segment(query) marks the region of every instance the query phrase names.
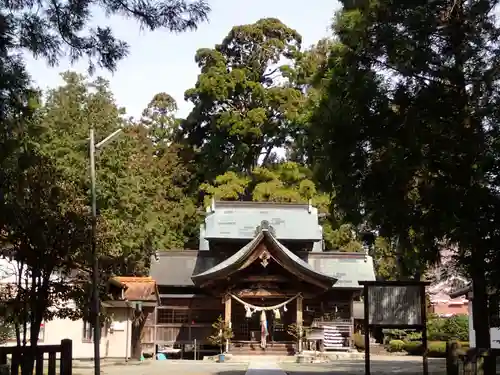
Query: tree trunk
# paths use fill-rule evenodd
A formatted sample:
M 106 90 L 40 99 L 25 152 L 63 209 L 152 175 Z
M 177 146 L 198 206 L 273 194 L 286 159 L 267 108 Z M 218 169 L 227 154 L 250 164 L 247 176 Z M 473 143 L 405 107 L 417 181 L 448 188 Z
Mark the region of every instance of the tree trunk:
M 36 349 L 38 345 L 38 338 L 40 330 L 41 322 L 41 318 L 36 317 L 30 322 L 29 333 L 30 337 L 29 338 L 30 345 L 25 347 L 26 352 L 23 356 L 22 360 L 21 373 L 23 375 L 32 375 L 33 373 L 36 358 L 35 357 Z
M 142 353 L 142 335 L 148 313 L 144 312 L 143 313 L 134 311 L 134 317 L 132 323 L 131 348 L 131 358 L 133 359 L 140 360 Z
M 484 259 L 483 257 L 474 262 L 472 273 L 473 298 L 472 302 L 473 312 L 473 328 L 475 332 L 476 346 L 477 349 L 483 349 L 487 350 L 491 348 L 491 343 L 489 323 L 488 295 L 487 290 L 487 284 L 485 274 Z M 484 374 L 496 374 L 496 368 L 495 357 L 491 356 L 486 356 L 484 362 Z
M 132 326 L 131 348 L 131 358 L 133 359 L 140 360 L 142 354 L 142 350 L 140 336 L 140 330 L 139 326 L 133 323 Z

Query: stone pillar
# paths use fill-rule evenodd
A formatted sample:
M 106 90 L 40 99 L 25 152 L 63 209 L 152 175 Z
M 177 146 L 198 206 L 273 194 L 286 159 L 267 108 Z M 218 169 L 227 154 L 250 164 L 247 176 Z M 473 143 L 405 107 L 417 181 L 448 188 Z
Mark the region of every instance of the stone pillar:
M 303 299 L 302 295 L 299 295 L 296 300 L 297 302 L 296 320 L 296 324 L 298 329 L 298 334 L 299 338 L 298 343 L 298 352 L 301 353 L 302 351 L 302 334 L 303 314 Z
M 231 296 L 227 293 L 224 298 L 225 312 L 225 316 L 224 320 L 226 327 L 232 328 L 231 319 Z M 229 340 L 226 340 L 225 346 L 226 350 L 226 352 L 229 352 Z

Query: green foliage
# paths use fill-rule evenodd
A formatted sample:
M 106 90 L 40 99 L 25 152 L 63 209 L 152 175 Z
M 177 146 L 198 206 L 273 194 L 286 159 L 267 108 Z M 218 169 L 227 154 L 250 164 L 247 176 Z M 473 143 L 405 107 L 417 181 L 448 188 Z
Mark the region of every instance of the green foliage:
M 53 160 L 47 157 L 35 146 L 30 152 L 29 163 L 25 167 L 19 166 L 11 171 L 17 171 L 17 176 L 12 175 L 2 181 L 2 186 L 5 190 L 0 210 L 0 226 L 2 233 L 0 240 L 1 255 L 7 255 L 15 261 L 18 275 L 12 292 L 7 300 L 9 323 L 18 324 L 27 323 L 30 328 L 29 336 L 37 340 L 41 320 L 49 320 L 55 317 L 73 317 L 73 309 L 66 307 L 54 308 L 70 298 L 76 290 L 63 278 L 74 270 L 87 271 L 85 264 L 88 255 L 89 221 L 87 206 L 77 197 L 75 185 L 65 180 Z M 55 277 L 56 272 L 63 277 Z
M 428 356 L 436 358 L 444 358 L 446 355 L 446 341 L 428 341 Z M 406 342 L 404 346 L 404 350 L 410 355 L 416 355 L 421 356 L 423 352 L 422 342 L 417 341 L 411 342 Z M 469 349 L 469 344 L 466 340 L 462 342 L 459 342 L 459 347 L 465 349 Z
M 423 351 L 422 341 L 408 341 L 407 343 L 406 341 L 403 349 L 410 355 L 422 355 Z M 428 348 L 430 345 L 429 344 L 428 342 Z
M 429 340 L 442 341 L 447 341 L 451 339 L 466 341 L 469 339 L 469 324 L 467 315 L 456 315 L 448 318 L 432 317 L 428 320 L 427 332 Z
M 174 140 L 177 129 L 180 123 L 180 119 L 177 119 L 175 115 L 178 108 L 176 101 L 169 94 L 161 92 L 155 95 L 142 114 L 140 124 L 148 128 L 148 132 L 152 140 L 156 144 L 160 144 L 164 142 L 168 144 Z
M 431 315 L 428 320 L 427 325 L 427 335 L 429 341 L 448 341 L 452 339 L 463 341 L 467 341 L 469 338 L 468 325 L 469 324 L 467 315 L 457 315 L 447 318 L 440 317 Z M 393 340 L 401 340 L 407 343 L 417 341 L 421 341 L 422 337 L 421 332 L 411 331 L 413 330 L 388 329 L 383 331 L 384 335 L 384 342 L 389 342 Z
M 66 72 L 63 76 L 65 81 L 64 85 L 48 93 L 44 113 L 43 123 L 47 130 L 44 145 L 45 152 L 56 160 L 66 179 L 79 187 L 78 196 L 84 201 L 88 198 L 89 177 L 87 172 L 88 158 L 86 144 L 90 127 L 94 126 L 98 141 L 118 128 L 123 128 L 123 135 L 101 150 L 96 158 L 97 192 L 100 221 L 99 231 L 101 244 L 99 248 L 105 264 L 111 267 L 107 272 L 116 274 L 139 275 L 147 273 L 149 258 L 156 249 L 181 248 L 188 239 L 188 233 L 184 232 L 190 222 L 195 221 L 195 205 L 185 192 L 189 176 L 177 157 L 175 147 L 162 139 L 158 132 L 166 128 L 165 116 L 157 116 L 158 109 L 153 110 L 151 104 L 148 110 L 148 127 L 138 126 L 123 118 L 123 110 L 117 107 L 107 82 L 99 78 L 92 82 L 86 82 L 85 77 Z M 164 95 L 157 95 L 153 102 L 162 100 L 168 111 L 176 105 Z
M 404 341 L 395 339 L 396 340 L 393 340 L 389 341 L 387 348 L 388 351 L 391 352 L 402 352 L 405 346 L 405 342 Z
M 194 158 L 202 181 L 209 181 L 229 170 L 248 172 L 257 166 L 259 158 L 263 156 L 261 163 L 265 166 L 271 157 L 273 149 L 286 145 L 289 140 L 294 138 L 304 98 L 302 91 L 291 84 L 290 80 L 283 80 L 283 71 L 290 75 L 291 65 L 280 66 L 281 60 L 285 58 L 295 61 L 300 52 L 301 36 L 276 18 L 267 18 L 248 25 L 235 26 L 219 45 L 212 49 L 205 48 L 197 51 L 196 60 L 201 70 L 195 87 L 186 91 L 185 96 L 195 106 L 182 127 L 181 137 L 191 151 L 189 158 Z
M 35 4 L 29 1 L 2 2 L 3 13 L 1 17 L 1 24 L 5 26 L 1 32 L 3 41 L 4 36 L 10 39 L 3 45 L 15 52 L 19 48 L 26 49 L 36 57 L 44 57 L 51 66 L 56 65 L 61 55 L 67 54 L 73 63 L 82 58 L 87 58 L 92 71 L 96 65 L 115 71 L 117 61 L 127 55 L 128 49 L 126 42 L 116 39 L 109 26 L 96 24 L 93 15 L 98 9 L 109 15 L 119 15 L 136 20 L 141 26 L 150 30 L 165 29 L 175 32 L 196 29 L 197 24 L 206 20 L 209 9 L 207 3 L 201 0 L 193 1 L 175 1 L 166 0 L 158 2 L 148 1 L 139 3 L 134 1 L 120 1 L 100 2 L 90 1 L 71 4 L 60 1 L 54 1 Z
M 257 167 L 251 170 L 250 174 L 241 174 L 231 171 L 217 177 L 212 184 L 203 184 L 199 187 L 205 197 L 204 205 L 209 205 L 212 198 L 219 200 L 250 200 L 262 202 L 305 203 L 311 200 L 313 205 L 318 208 L 319 212 L 325 214 L 329 211 L 330 197 L 318 191 L 312 179 L 310 170 L 295 162 L 284 162 L 267 167 Z M 355 229 L 349 224 L 339 224 L 330 220 L 324 220 L 323 227 L 323 233 L 327 249 L 346 251 L 362 251 L 362 245 L 357 239 Z
M 443 331 L 449 335 L 450 339 L 454 339 L 462 341 L 467 341 L 469 338 L 469 320 L 467 315 L 454 315 L 454 316 L 447 318 L 443 326 Z
M 416 341 L 421 340 L 422 336 L 421 332 L 419 332 L 411 330 L 393 329 L 385 329 L 383 330 L 384 336 L 384 342 L 389 342 L 393 340 L 401 340 L 406 342 L 411 341 Z
M 233 339 L 234 335 L 232 329 L 225 322 L 220 315 L 217 320 L 212 325 L 213 331 L 212 335 L 208 337 L 208 341 L 213 345 L 219 346 L 222 354 L 223 350 L 223 346 L 227 340 Z
M 408 277 L 419 278 L 428 266 L 438 261 L 441 247 L 452 245 L 458 249 L 457 256 L 471 278 L 474 286 L 474 315 L 478 347 L 490 347 L 489 321 L 483 317 L 487 302 L 487 285 L 499 287 L 500 238 L 497 219 L 500 206 L 498 167 L 500 163 L 499 131 L 500 73 L 491 62 L 500 61 L 499 28 L 496 14 L 497 2 L 488 0 L 477 2 L 428 2 L 407 4 L 386 0 L 365 2 L 360 7 L 347 2 L 336 16 L 334 28 L 337 44 L 332 49 L 324 78 L 329 82 L 313 118 L 310 133 L 316 141 L 312 159 L 325 190 L 335 192 L 335 205 L 345 213 L 346 220 L 355 224 L 366 223 L 384 237 L 398 239 L 398 260 L 410 259 L 417 264 L 418 271 Z M 487 358 L 488 372 L 494 362 Z
M 104 294 L 107 277 L 115 274 L 134 275 L 147 274 L 150 256 L 156 249 L 181 248 L 190 236 L 195 221 L 195 204 L 184 192 L 190 178 L 177 155 L 175 146 L 168 142 L 153 141 L 156 117 L 150 116 L 150 128 L 139 126 L 122 118 L 123 111 L 116 106 L 107 82 L 99 78 L 89 83 L 83 77 L 73 73 L 66 73 L 64 86 L 48 91 L 44 105 L 34 102 L 25 110 L 21 105 L 16 113 L 12 104 L 3 125 L 5 130 L 0 137 L 2 145 L 0 180 L 2 195 L 0 211 L 0 243 L 3 255 L 12 257 L 16 263 L 19 275 L 14 292 L 4 303 L 9 313 L 5 323 L 19 327 L 28 326 L 28 332 L 24 332 L 23 337 L 32 337 L 36 342 L 41 321 L 58 317 L 69 318 L 88 317 L 90 292 L 89 221 L 88 137 L 90 126 L 95 128 L 98 141 L 121 126 L 124 134 L 97 155 L 98 206 L 99 210 L 98 239 L 99 264 L 101 268 L 101 289 Z M 74 300 L 79 308 L 60 307 L 61 301 Z M 66 278 L 72 274 L 72 283 Z
M 466 4 L 450 8 L 445 2 L 430 2 L 408 6 L 389 1 L 375 1 L 360 9 L 346 7 L 339 12 L 335 21 L 334 30 L 339 43 L 332 49 L 325 77 L 329 83 L 311 126 L 317 147 L 315 154 L 318 175 L 335 195 L 335 203 L 348 215 L 347 220 L 355 223 L 367 221 L 385 237 L 398 236 L 403 256 L 419 259 L 422 267 L 437 260 L 439 241 L 445 239 L 460 246 L 468 264 L 472 264 L 470 249 L 474 249 L 475 267 L 485 268 L 483 259 L 496 256 L 491 250 L 498 239 L 497 226 L 491 220 L 500 205 L 497 189 L 498 139 L 498 114 L 495 109 L 500 98 L 496 82 L 500 77 L 488 61 L 500 58 L 497 40 L 498 26 L 495 22 L 494 2 L 486 1 L 479 6 Z M 479 77 L 486 77 L 487 84 L 476 88 Z

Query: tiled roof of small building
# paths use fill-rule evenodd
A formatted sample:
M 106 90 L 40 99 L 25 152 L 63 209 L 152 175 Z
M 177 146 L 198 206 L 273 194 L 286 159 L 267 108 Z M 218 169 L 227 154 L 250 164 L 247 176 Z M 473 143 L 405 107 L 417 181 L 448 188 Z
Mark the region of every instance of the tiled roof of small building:
M 158 301 L 158 293 L 157 284 L 155 280 L 151 277 L 121 277 L 115 277 L 111 279 L 122 285 L 121 286 L 125 289 L 124 294 L 125 299 L 129 301 Z

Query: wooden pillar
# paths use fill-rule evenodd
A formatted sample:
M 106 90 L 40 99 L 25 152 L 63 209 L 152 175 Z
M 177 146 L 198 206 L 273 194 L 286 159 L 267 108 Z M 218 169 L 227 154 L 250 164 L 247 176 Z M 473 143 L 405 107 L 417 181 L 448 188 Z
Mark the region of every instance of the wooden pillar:
M 224 320 L 226 327 L 231 328 L 232 328 L 231 317 L 231 296 L 227 293 L 224 298 L 225 312 L 225 316 Z M 225 343 L 226 349 L 226 353 L 229 352 L 229 340 L 226 340 L 226 345 Z
M 303 298 L 300 294 L 297 298 L 297 303 L 296 320 L 296 324 L 298 328 L 298 337 L 299 335 L 298 342 L 298 352 L 301 353 L 302 351 L 302 334 L 303 314 Z
M 423 357 L 423 375 L 429 375 L 428 364 L 428 349 L 427 326 L 427 304 L 425 284 L 423 284 L 420 288 L 421 315 L 421 322 L 423 327 L 422 330 L 422 335 Z
M 158 320 L 158 305 L 157 305 L 154 310 L 153 334 L 153 338 L 154 344 L 153 342 L 154 352 L 154 358 L 156 359 L 157 352 L 158 346 L 157 348 L 158 336 L 158 326 L 157 328 Z M 127 352 L 127 356 L 128 358 L 128 354 Z
M 363 295 L 364 309 L 364 332 L 365 354 L 365 375 L 371 375 L 370 362 L 370 325 L 369 316 L 370 312 L 369 307 L 369 285 L 364 285 Z

